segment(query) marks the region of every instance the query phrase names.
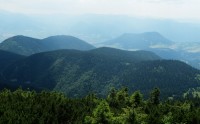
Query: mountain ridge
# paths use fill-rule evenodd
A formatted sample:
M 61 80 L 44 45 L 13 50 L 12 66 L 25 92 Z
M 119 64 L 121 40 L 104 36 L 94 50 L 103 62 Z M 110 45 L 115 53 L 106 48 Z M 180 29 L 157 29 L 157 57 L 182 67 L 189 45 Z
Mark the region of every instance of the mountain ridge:
M 0 44 L 0 49 L 3 50 L 8 51 L 19 54 L 28 56 L 29 55 L 30 55 L 41 52 L 49 51 L 61 49 L 70 49 L 87 50 L 94 49 L 95 47 L 82 40 L 72 36 L 64 35 L 58 35 L 50 37 L 48 37 L 44 39 L 38 39 L 21 35 L 16 35 L 18 36 L 14 36 L 5 40 L 1 43 Z
M 149 48 L 153 45 L 169 45 L 173 43 L 173 41 L 169 40 L 160 34 L 161 33 L 155 32 L 146 32 L 142 33 L 125 33 L 116 38 L 115 38 L 112 40 L 107 41 L 101 44 L 103 45 L 107 45 L 113 47 L 111 46 L 118 48 L 129 49 L 133 49 L 144 50 Z
M 70 97 L 81 97 L 93 92 L 100 96 L 105 96 L 108 92 L 111 87 L 119 88 L 124 87 L 128 87 L 131 92 L 137 90 L 141 90 L 144 94 L 148 94 L 151 89 L 155 87 L 159 87 L 163 93 L 163 96 L 181 95 L 182 93 L 186 91 L 190 88 L 199 86 L 199 80 L 197 80 L 200 73 L 200 71 L 195 69 L 188 65 L 182 62 L 173 60 L 163 60 L 159 57 L 157 58 L 145 57 L 149 54 L 142 56 L 135 56 L 135 59 L 129 55 L 130 51 L 119 50 L 117 55 L 122 57 L 113 56 L 113 52 L 104 52 L 107 51 L 114 51 L 114 54 L 117 49 L 109 48 L 99 48 L 96 50 L 85 51 L 73 50 L 61 50 L 39 53 L 27 57 L 21 61 L 19 61 L 8 67 L 3 73 L 10 85 L 15 84 L 21 85 L 28 84 L 39 89 L 56 90 L 64 93 Z M 124 56 L 124 52 L 128 52 L 127 56 Z M 133 50 L 131 53 L 135 53 Z M 151 56 L 155 56 L 154 54 Z

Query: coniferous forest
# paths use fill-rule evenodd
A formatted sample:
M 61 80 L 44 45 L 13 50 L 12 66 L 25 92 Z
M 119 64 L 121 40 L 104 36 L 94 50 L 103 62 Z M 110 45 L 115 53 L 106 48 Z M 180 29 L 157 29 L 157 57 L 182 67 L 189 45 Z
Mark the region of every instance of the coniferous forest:
M 186 98 L 177 100 L 170 99 L 160 100 L 160 96 L 162 93 L 158 88 L 154 88 L 149 94 L 149 96 L 147 99 L 143 99 L 143 95 L 138 90 L 129 95 L 127 88 L 123 88 L 119 90 L 112 88 L 106 98 L 100 98 L 93 94 L 92 93 L 82 98 L 69 98 L 61 93 L 51 91 L 51 92 L 44 91 L 40 92 L 37 92 L 29 90 L 23 90 L 20 88 L 15 91 L 11 91 L 7 89 L 5 89 L 0 92 L 0 123 L 5 124 L 14 124 L 12 123 L 20 124 L 24 123 L 33 124 L 38 124 L 42 123 L 51 124 L 79 124 L 83 123 L 90 124 L 200 124 L 200 100 L 198 97 L 194 98 L 184 97 Z

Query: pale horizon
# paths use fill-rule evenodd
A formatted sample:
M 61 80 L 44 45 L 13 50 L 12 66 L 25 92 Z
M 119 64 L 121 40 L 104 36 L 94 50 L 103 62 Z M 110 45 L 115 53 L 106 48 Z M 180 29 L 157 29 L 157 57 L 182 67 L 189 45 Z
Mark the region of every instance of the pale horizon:
M 191 1 L 185 0 L 56 0 L 33 0 L 35 1 L 20 0 L 16 1 L 12 0 L 3 1 L 5 0 L 0 0 L 0 12 L 10 12 L 18 14 L 33 15 L 74 15 L 95 14 L 118 15 L 124 15 L 134 17 L 150 18 L 163 19 L 169 19 L 179 21 L 187 21 L 198 22 L 200 19 L 199 13 L 200 9 L 200 0 L 189 0 Z

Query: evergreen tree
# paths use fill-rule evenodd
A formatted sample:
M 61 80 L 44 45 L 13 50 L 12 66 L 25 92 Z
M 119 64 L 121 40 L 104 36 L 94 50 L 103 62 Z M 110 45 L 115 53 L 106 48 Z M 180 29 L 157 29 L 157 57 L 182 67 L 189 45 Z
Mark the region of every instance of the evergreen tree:
M 115 88 L 112 88 L 107 98 L 107 100 L 110 106 L 115 107 L 119 106 L 118 105 L 118 102 L 116 96 L 117 96 L 117 92 Z
M 117 107 L 121 108 L 125 108 L 127 105 L 129 101 L 129 99 L 128 88 L 123 88 L 117 92 L 116 97 L 117 101 L 119 106 Z
M 135 111 L 134 110 L 130 108 L 125 108 L 127 109 L 124 109 L 125 114 L 124 115 L 124 124 L 137 124 Z
M 113 114 L 114 113 L 111 113 L 109 105 L 104 99 L 103 101 L 101 101 L 99 105 L 97 107 L 93 112 L 93 116 L 92 117 L 88 116 L 85 118 L 85 122 L 87 123 L 98 124 L 108 124 L 112 122 Z
M 56 92 L 49 92 L 45 91 L 41 92 L 29 91 L 31 90 L 25 91 L 23 89 L 19 89 L 15 91 L 6 90 L 0 91 L 0 123 L 17 123 L 15 124 L 28 123 L 32 124 L 39 123 L 50 123 L 61 124 L 78 123 L 108 124 L 135 124 L 139 123 L 148 124 L 184 124 L 182 123 L 191 124 L 200 124 L 200 101 L 198 98 L 192 99 L 172 100 L 164 102 L 159 100 L 159 89 L 155 88 L 151 93 L 151 95 L 148 101 L 143 100 L 141 96 L 140 92 L 136 92 L 131 95 L 130 100 L 126 88 L 119 91 L 114 91 L 112 95 L 110 94 L 107 99 L 99 98 L 92 94 L 89 95 L 83 98 L 68 98 L 64 95 L 60 93 Z M 117 106 L 115 105 L 110 106 L 108 102 L 112 98 L 116 99 Z M 131 104 L 127 104 L 128 99 Z
M 151 92 L 150 97 L 150 103 L 154 105 L 158 105 L 160 103 L 159 96 L 160 96 L 160 92 L 159 88 L 156 88 Z
M 133 107 L 139 107 L 137 106 L 141 105 L 142 101 L 143 101 L 142 96 L 142 94 L 138 91 L 137 91 L 133 93 L 130 98 L 130 102 Z

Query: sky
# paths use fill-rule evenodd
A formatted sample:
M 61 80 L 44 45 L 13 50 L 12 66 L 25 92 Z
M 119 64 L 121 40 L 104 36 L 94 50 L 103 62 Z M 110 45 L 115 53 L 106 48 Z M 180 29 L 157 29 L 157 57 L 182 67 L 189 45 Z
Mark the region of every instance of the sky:
M 30 14 L 42 15 L 46 15 L 57 14 L 64 15 L 68 14 L 69 15 L 92 14 L 103 14 L 122 15 L 135 16 L 144 17 L 159 18 L 163 18 L 179 20 L 184 20 L 199 21 L 200 19 L 200 0 L 0 0 L 0 11 L 6 11 L 16 13 L 25 14 L 32 15 Z

